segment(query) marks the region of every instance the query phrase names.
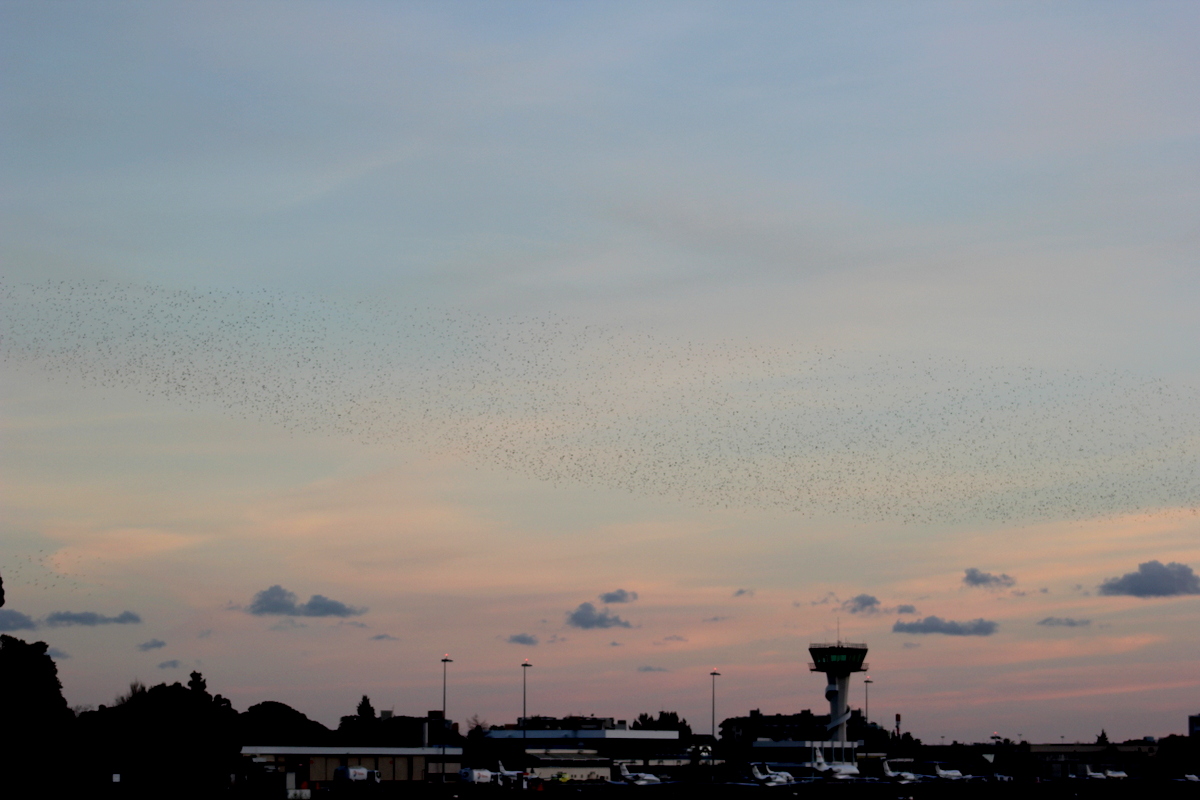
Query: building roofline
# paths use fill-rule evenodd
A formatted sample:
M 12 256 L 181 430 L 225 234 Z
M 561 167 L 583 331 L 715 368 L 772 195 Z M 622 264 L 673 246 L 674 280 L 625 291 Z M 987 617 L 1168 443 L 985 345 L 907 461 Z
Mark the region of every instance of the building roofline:
M 546 729 L 528 730 L 506 729 L 490 729 L 485 736 L 495 739 L 635 739 L 652 740 L 679 740 L 679 731 L 655 730 L 593 729 Z
M 327 756 L 338 755 L 357 756 L 370 755 L 374 756 L 411 755 L 436 755 L 461 756 L 463 748 L 451 746 L 403 747 L 366 747 L 358 746 L 350 747 L 328 746 L 242 746 L 241 755 L 323 755 Z

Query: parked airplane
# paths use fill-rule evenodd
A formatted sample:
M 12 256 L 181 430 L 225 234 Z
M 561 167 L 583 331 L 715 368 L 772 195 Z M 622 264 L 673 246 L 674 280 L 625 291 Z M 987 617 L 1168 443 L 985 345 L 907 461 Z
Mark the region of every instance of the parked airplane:
M 751 773 L 756 782 L 766 786 L 788 785 L 795 782 L 794 778 L 790 773 L 781 771 L 774 771 L 765 763 L 753 763 L 751 766 Z
M 829 777 L 840 780 L 845 780 L 860 776 L 859 770 L 856 765 L 843 763 L 828 764 L 824 759 L 822 751 L 818 748 L 815 759 L 809 766 L 815 770 Z
M 657 776 L 649 773 L 631 773 L 625 763 L 621 763 L 619 766 L 620 775 L 623 780 L 634 785 L 644 785 L 661 783 L 661 779 Z
M 492 783 L 495 777 L 494 773 L 487 769 L 464 768 L 459 771 L 459 777 L 462 782 L 475 784 L 484 783 L 482 784 Z
M 936 776 L 940 779 L 953 781 L 968 780 L 972 780 L 976 777 L 972 775 L 963 775 L 961 771 L 956 769 L 945 770 L 941 768 L 940 764 L 935 762 L 934 764 Z
M 885 759 L 883 762 L 883 767 L 884 775 L 890 780 L 897 781 L 903 784 L 918 782 L 919 778 L 916 774 L 906 771 L 896 771 L 891 768 L 889 761 Z
M 506 770 L 503 766 L 502 762 L 498 762 L 498 769 L 497 773 L 500 783 L 513 787 L 520 788 L 527 788 L 527 773 L 520 770 Z

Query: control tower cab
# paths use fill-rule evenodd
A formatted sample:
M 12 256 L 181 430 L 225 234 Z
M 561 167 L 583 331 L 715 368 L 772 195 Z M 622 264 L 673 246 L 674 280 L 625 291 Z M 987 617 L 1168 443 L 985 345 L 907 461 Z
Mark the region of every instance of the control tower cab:
M 830 703 L 830 722 L 827 726 L 830 740 L 846 742 L 846 723 L 850 716 L 848 705 L 849 678 L 852 672 L 865 672 L 868 668 L 865 659 L 868 649 L 866 644 L 839 641 L 835 643 L 811 643 L 808 649 L 813 660 L 809 665 L 811 671 L 824 673 L 827 677 L 825 696 Z

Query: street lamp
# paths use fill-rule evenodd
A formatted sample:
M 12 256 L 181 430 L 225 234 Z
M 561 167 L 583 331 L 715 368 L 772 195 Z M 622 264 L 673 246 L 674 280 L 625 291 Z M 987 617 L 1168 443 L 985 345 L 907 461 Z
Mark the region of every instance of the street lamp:
M 447 694 L 446 690 L 447 684 L 447 665 L 454 662 L 447 654 L 440 660 L 443 664 L 443 687 L 442 708 L 443 720 L 447 719 L 446 718 L 447 705 L 446 700 Z
M 441 737 L 442 741 L 441 754 L 441 777 L 443 784 L 446 780 L 445 769 L 446 769 L 445 750 L 446 746 L 445 744 L 446 732 L 448 728 L 446 716 L 447 706 L 446 700 L 447 694 L 447 667 L 452 661 L 447 654 L 440 660 L 443 664 L 443 686 L 442 709 L 442 725 L 443 729 Z
M 522 688 L 523 692 L 522 697 L 522 726 L 523 738 L 527 738 L 527 671 L 532 665 L 527 658 L 522 662 Z
M 868 677 L 864 679 L 865 697 L 865 709 L 866 723 L 869 728 L 870 724 L 869 703 L 869 685 L 873 683 L 873 680 Z
M 715 744 L 716 739 L 715 730 L 715 678 L 721 674 L 714 669 L 710 674 L 712 681 L 711 723 L 711 731 Z

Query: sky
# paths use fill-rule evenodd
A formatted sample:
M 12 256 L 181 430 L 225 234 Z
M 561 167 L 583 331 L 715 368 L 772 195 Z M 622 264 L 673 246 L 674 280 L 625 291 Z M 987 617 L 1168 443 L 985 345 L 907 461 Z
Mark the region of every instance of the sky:
M 110 3 L 0 3 L 0 211 L 1 629 L 51 644 L 69 704 L 107 704 L 132 681 L 182 681 L 195 668 L 238 708 L 278 699 L 331 726 L 367 693 L 375 707 L 416 715 L 441 706 L 442 656 L 449 652 L 448 715 L 508 724 L 520 714 L 522 661 L 529 658 L 529 713 L 619 717 L 674 709 L 706 733 L 715 668 L 717 717 L 824 709 L 824 678 L 808 673 L 808 643 L 840 638 L 869 644 L 871 718 L 933 742 L 1006 736 L 1045 741 L 1179 734 L 1200 705 L 1200 243 L 1200 9 L 1193 3 Z

